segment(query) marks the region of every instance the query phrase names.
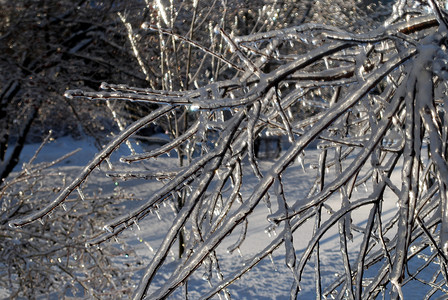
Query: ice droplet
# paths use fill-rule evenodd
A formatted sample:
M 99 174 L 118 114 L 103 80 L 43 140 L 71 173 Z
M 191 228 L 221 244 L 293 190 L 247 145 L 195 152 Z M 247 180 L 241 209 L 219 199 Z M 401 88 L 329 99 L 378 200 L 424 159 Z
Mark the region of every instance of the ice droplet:
M 266 230 L 265 228 L 265 233 L 269 236 L 267 237 L 271 237 L 271 232 L 268 227 Z

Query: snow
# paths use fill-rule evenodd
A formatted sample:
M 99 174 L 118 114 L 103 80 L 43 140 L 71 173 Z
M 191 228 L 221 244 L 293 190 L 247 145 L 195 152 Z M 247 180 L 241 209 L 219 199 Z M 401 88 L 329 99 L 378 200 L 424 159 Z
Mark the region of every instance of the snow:
M 79 151 L 63 162 L 64 165 L 71 166 L 82 166 L 88 163 L 94 156 L 98 150 L 94 147 L 94 141 L 87 138 L 79 140 L 77 140 L 71 137 L 63 137 L 51 140 L 43 149 L 36 158 L 35 163 L 46 162 L 52 161 L 55 159 L 73 151 L 79 149 Z M 20 162 L 16 167 L 15 171 L 19 171 L 22 166 L 22 163 L 26 163 L 31 159 L 41 144 L 37 143 L 35 144 L 27 144 L 21 153 Z
M 286 267 L 284 247 L 280 248 L 264 259 L 228 288 L 233 299 L 288 299 L 294 274 Z M 216 251 L 220 264 L 220 270 L 225 277 L 235 271 L 240 265 L 250 263 L 250 259 L 257 259 L 257 254 L 278 237 L 283 225 L 272 231 L 268 230 L 271 225 L 266 218 L 269 213 L 267 206 L 259 205 L 249 218 L 246 239 L 242 245 L 232 253 L 228 253 L 228 248 L 237 241 L 241 232 L 241 225 L 219 245 Z M 162 207 L 119 236 L 120 240 L 125 241 L 142 257 L 145 264 L 149 263 L 171 225 L 175 214 L 171 206 L 167 205 Z M 80 151 L 55 167 L 60 171 L 71 172 L 78 170 L 89 162 L 98 151 L 91 140 L 75 140 L 69 137 L 64 137 L 52 141 L 43 148 L 35 162 L 51 161 L 80 147 Z M 283 178 L 284 198 L 294 200 L 305 198 L 307 192 L 314 181 L 316 172 L 308 162 L 315 161 L 321 152 L 317 148 L 306 149 L 303 168 L 299 162 L 288 169 Z M 339 235 L 334 227 L 323 236 L 320 245 L 321 263 L 323 278 L 322 285 L 325 286 L 344 274 L 342 257 L 340 253 Z M 216 273 L 212 268 L 211 278 L 203 264 L 199 272 L 195 272 L 188 282 L 189 299 L 197 299 L 207 291 L 218 281 Z M 293 236 L 295 254 L 299 260 L 312 236 L 314 225 L 314 219 L 310 218 Z M 310 264 L 306 266 L 301 283 L 302 290 L 299 294 L 300 299 L 315 299 L 314 259 L 312 255 Z M 164 183 L 148 185 L 141 181 L 135 182 L 120 181 L 119 186 L 132 192 L 136 199 L 144 199 Z M 162 266 L 162 272 L 158 272 L 150 288 L 150 292 L 162 287 L 164 282 L 178 265 L 177 253 L 170 252 L 169 263 Z M 242 195 L 251 193 L 258 181 L 249 165 L 249 161 L 244 161 L 244 169 L 252 172 L 243 175 Z M 365 227 L 371 204 L 358 209 L 352 216 L 353 221 L 357 226 Z M 355 232 L 353 241 L 347 241 L 351 259 L 356 259 L 362 240 L 362 235 Z M 383 206 L 383 223 L 393 217 L 397 210 L 396 201 L 384 201 Z M 161 169 L 171 168 L 177 164 L 177 158 L 164 156 L 152 161 Z M 427 291 L 413 288 L 409 284 L 404 291 L 406 299 L 421 299 Z M 20 158 L 22 163 L 27 162 L 39 146 L 38 144 L 28 144 L 24 149 Z M 99 172 L 92 176 L 103 186 L 114 188 L 114 183 Z M 113 157 L 115 166 L 121 166 L 118 160 L 121 155 L 130 155 L 130 150 L 122 146 Z M 169 299 L 178 299 L 184 296 L 182 287 L 171 295 Z M 263 170 L 269 169 L 273 163 L 263 160 L 259 167 Z M 357 199 L 367 195 L 369 190 L 359 187 Z M 394 174 L 391 179 L 398 184 L 401 180 L 399 174 Z M 0 298 L 7 298 L 7 292 L 0 290 Z M 133 141 L 132 145 L 140 151 L 141 144 Z M 279 205 L 275 199 L 270 199 L 274 208 Z M 341 200 L 335 199 L 334 204 L 336 209 Z M 130 202 L 129 209 L 138 204 Z

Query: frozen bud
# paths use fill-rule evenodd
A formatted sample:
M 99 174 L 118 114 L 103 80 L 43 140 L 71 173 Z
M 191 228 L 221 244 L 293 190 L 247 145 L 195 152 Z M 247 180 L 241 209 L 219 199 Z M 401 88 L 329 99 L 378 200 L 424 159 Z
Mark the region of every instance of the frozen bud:
M 143 24 L 142 22 L 141 28 L 145 30 L 147 30 L 151 29 L 151 26 L 149 22 L 144 22 Z
M 193 111 L 198 111 L 200 107 L 198 104 L 192 104 L 190 107 L 190 111 L 195 112 Z
M 73 96 L 72 91 L 67 91 L 64 93 L 64 97 L 68 98 L 69 99 L 73 99 Z
M 110 233 L 113 233 L 113 229 L 108 225 L 106 225 L 103 227 L 103 231 L 104 230 Z
M 210 281 L 210 274 L 207 272 L 205 272 L 202 276 L 202 280 L 206 281 Z
M 9 222 L 8 225 L 9 227 L 15 229 L 19 227 L 18 225 L 13 222 Z

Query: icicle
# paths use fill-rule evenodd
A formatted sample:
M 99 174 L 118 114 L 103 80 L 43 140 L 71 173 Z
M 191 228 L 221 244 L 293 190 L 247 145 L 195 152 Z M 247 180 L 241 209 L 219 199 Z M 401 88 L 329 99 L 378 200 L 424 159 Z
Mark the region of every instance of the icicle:
M 210 257 L 203 262 L 203 267 L 204 265 L 205 270 L 202 276 L 202 278 L 203 280 L 208 282 L 211 287 L 212 269 L 212 263 L 210 259 Z
M 176 217 L 177 213 L 174 203 L 170 201 L 169 204 L 169 206 L 175 215 Z
M 148 248 L 150 251 L 154 253 L 155 252 L 153 248 L 151 246 L 147 241 L 144 241 L 144 243 Z
M 159 220 L 163 220 L 162 219 L 157 208 L 155 209 L 154 210 L 154 211 L 156 215 Z
M 141 229 L 138 223 L 137 219 L 134 219 L 133 221 L 135 226 L 139 232 Z
M 162 0 L 157 0 L 156 3 L 158 10 L 159 11 L 163 21 L 164 22 L 166 26 L 170 26 L 170 24 L 168 20 L 168 17 L 166 13 L 166 9 L 161 1 Z
M 169 253 L 171 257 L 172 261 L 176 261 L 177 259 L 177 257 L 171 248 L 169 252 Z
M 394 126 L 398 126 L 399 122 L 400 123 L 397 117 L 395 116 L 392 117 L 392 122 Z
M 299 163 L 302 168 L 302 169 L 306 174 L 306 170 L 304 165 L 304 161 L 303 156 L 305 156 L 300 154 L 297 158 L 298 163 Z
M 236 249 L 238 252 L 241 258 L 243 258 L 243 255 L 241 251 L 240 247 L 237 247 Z
M 270 260 L 272 265 L 273 265 L 274 271 L 276 271 L 277 273 L 278 270 L 274 260 L 273 257 L 272 253 L 269 253 L 268 256 Z
M 265 195 L 263 198 L 263 200 L 269 212 L 269 214 L 272 214 L 272 207 L 270 199 L 268 195 Z
M 224 299 L 227 300 L 231 300 L 230 294 L 228 293 L 227 289 L 225 289 L 221 292 L 224 294 Z
M 85 197 L 80 187 L 77 187 L 76 189 L 79 195 L 81 200 L 84 201 L 85 201 Z
M 328 58 L 326 57 L 323 58 L 326 68 L 329 69 L 330 69 L 329 62 L 328 63 Z
M 66 212 L 67 211 L 67 207 L 66 207 L 65 203 L 62 203 L 61 205 L 62 209 Z
M 109 170 L 113 170 L 113 166 L 111 162 L 109 157 L 108 156 L 105 160 L 105 162 L 106 162 L 109 169 Z

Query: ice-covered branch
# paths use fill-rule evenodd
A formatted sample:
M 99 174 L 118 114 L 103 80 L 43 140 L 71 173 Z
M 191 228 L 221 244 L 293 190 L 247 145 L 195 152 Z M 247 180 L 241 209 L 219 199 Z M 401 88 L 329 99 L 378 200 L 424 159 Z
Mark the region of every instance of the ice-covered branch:
M 174 109 L 174 107 L 167 106 L 163 106 L 145 117 L 135 122 L 113 140 L 100 152 L 92 160 L 82 171 L 71 184 L 68 185 L 50 204 L 46 205 L 43 209 L 39 210 L 28 216 L 10 221 L 10 226 L 22 226 L 39 219 L 45 216 L 58 206 L 77 188 L 78 188 L 94 169 L 100 165 L 111 153 L 134 133 L 144 126 L 160 117 L 166 113 Z
M 144 23 L 144 28 L 153 30 L 161 46 L 160 68 L 164 77 L 157 88 L 134 87 L 130 85 L 102 83 L 100 91 L 69 90 L 65 93 L 68 98 L 99 100 L 114 99 L 137 106 L 159 107 L 128 127 L 109 143 L 56 198 L 42 209 L 10 222 L 14 226 L 22 226 L 47 215 L 64 202 L 75 189 L 84 196 L 80 186 L 103 161 L 145 125 L 160 129 L 168 141 L 119 158 L 116 163 L 131 163 L 122 171 L 111 170 L 105 174 L 115 180 L 147 180 L 150 191 L 141 202 L 104 222 L 104 231 L 89 236 L 88 246 L 99 245 L 133 226 L 144 227 L 151 219 L 151 211 L 164 215 L 163 206 L 171 207 L 175 214 L 154 250 L 133 299 L 162 299 L 174 294 L 179 296 L 181 286 L 187 296 L 194 278 L 204 269 L 209 288 L 200 291 L 202 298 L 213 297 L 233 284 L 268 256 L 279 256 L 294 282 L 289 293 L 293 298 L 305 292 L 305 267 L 314 266 L 314 293 L 339 298 L 360 299 L 384 294 L 384 286 L 393 291 L 391 297 L 402 296 L 410 277 L 417 278 L 430 264 L 419 264 L 420 269 L 411 277 L 405 269 L 431 243 L 445 263 L 448 240 L 448 186 L 446 94 L 446 72 L 448 59 L 444 37 L 445 13 L 434 1 L 429 1 L 435 16 L 422 9 L 408 7 L 405 0 L 395 6 L 394 15 L 377 28 L 365 33 L 351 32 L 327 25 L 305 24 L 294 27 L 237 36 L 236 29 L 223 22 L 218 26 L 209 25 L 207 40 L 193 41 L 201 36 L 195 29 L 198 24 L 192 21 L 186 34 L 175 29 L 176 17 L 166 6 L 156 24 Z M 323 238 L 336 232 L 337 278 L 326 279 Z M 224 255 L 250 248 L 249 259 L 229 272 L 220 272 L 226 267 Z M 261 239 L 259 248 L 251 249 L 251 234 L 260 227 L 256 222 L 263 222 L 269 233 L 279 230 L 280 234 Z M 182 256 L 171 265 L 166 258 L 178 249 Z M 182 71 L 181 55 L 184 47 L 187 54 L 187 72 Z M 195 74 L 190 73 L 196 55 L 201 58 Z M 161 170 L 158 160 L 171 166 Z M 162 22 L 173 29 L 160 29 Z M 302 230 L 311 231 L 307 238 Z

